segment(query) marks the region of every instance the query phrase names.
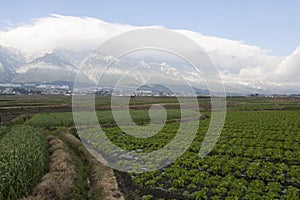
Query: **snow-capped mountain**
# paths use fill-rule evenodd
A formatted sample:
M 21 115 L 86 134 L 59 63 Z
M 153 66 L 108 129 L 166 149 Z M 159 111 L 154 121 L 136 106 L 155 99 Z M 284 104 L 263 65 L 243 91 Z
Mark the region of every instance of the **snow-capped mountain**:
M 80 63 L 84 56 L 79 53 L 66 50 L 59 49 L 52 52 L 46 53 L 40 57 L 38 57 L 31 61 L 25 64 L 18 68 L 15 72 L 15 76 L 12 80 L 12 82 L 17 83 L 43 83 L 66 82 L 74 82 Z
M 18 83 L 35 82 L 39 82 L 43 83 L 48 82 L 54 82 L 59 80 L 72 81 L 72 80 L 76 74 L 76 67 L 74 66 L 67 60 L 54 53 L 47 53 L 41 57 L 39 57 L 30 62 L 25 64 L 16 70 L 15 78 L 11 81 Z
M 25 63 L 25 59 L 21 52 L 13 48 L 9 48 L 0 46 L 0 83 L 4 83 L 9 82 L 13 79 L 16 71 Z
M 0 47 L 0 83 L 47 83 L 51 84 L 60 83 L 66 83 L 71 86 L 77 77 L 79 82 L 89 84 L 97 82 L 102 74 L 100 86 L 109 87 L 113 86 L 117 83 L 122 84 L 118 87 L 125 87 L 136 88 L 141 85 L 148 84 L 147 81 L 152 79 L 155 82 L 175 88 L 181 91 L 187 90 L 183 79 L 188 81 L 193 87 L 195 91 L 201 91 L 207 93 L 207 88 L 203 79 L 198 75 L 189 70 L 187 64 L 179 60 L 173 59 L 165 60 L 165 56 L 161 59 L 144 56 L 130 56 L 120 59 L 115 59 L 109 55 L 103 55 L 96 52 L 91 53 L 87 52 L 79 52 L 63 49 L 57 49 L 44 53 L 29 60 L 30 56 L 12 48 Z M 280 85 L 281 84 L 274 85 L 270 82 L 231 81 L 225 80 L 229 76 L 225 76 L 224 83 L 226 92 L 230 94 L 245 94 L 256 93 L 271 94 L 275 92 L 288 93 L 297 93 L 297 89 L 291 90 Z M 105 67 L 114 60 L 114 63 L 108 68 Z M 287 58 L 285 62 L 289 62 L 292 58 Z

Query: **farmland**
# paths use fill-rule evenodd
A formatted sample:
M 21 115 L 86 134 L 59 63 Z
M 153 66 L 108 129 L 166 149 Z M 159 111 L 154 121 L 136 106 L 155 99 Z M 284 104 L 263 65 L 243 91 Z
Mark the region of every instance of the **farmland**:
M 74 169 L 72 185 L 68 191 L 73 191 L 64 199 L 105 199 L 103 188 L 97 188 L 97 180 L 104 176 L 102 172 L 113 173 L 119 186 L 115 191 L 119 190 L 124 194 L 115 199 L 143 199 L 266 199 L 299 199 L 300 191 L 300 99 L 294 98 L 228 98 L 228 109 L 223 130 L 218 142 L 207 156 L 200 158 L 199 152 L 210 122 L 210 103 L 208 98 L 199 98 L 200 111 L 202 115 L 196 135 L 192 143 L 184 154 L 173 163 L 161 169 L 144 173 L 128 173 L 115 170 L 111 171 L 93 159 L 80 143 L 74 124 L 70 98 L 57 96 L 43 97 L 32 96 L 25 98 L 2 97 L 0 104 L 0 114 L 4 120 L 0 128 L 1 170 L 1 177 L 11 177 L 10 182 L 0 178 L 0 199 L 14 199 L 30 195 L 34 187 L 41 181 L 41 177 L 51 171 L 51 160 L 47 158 L 52 155 L 47 150 L 50 144 L 46 138 L 51 135 L 65 144 L 62 149 L 69 153 L 69 163 Z M 129 151 L 144 152 L 152 152 L 160 149 L 172 141 L 178 131 L 181 114 L 175 98 L 150 98 L 133 98 L 131 102 L 131 116 L 136 123 L 143 126 L 147 125 L 150 121 L 148 110 L 151 104 L 161 103 L 167 110 L 167 122 L 157 134 L 149 138 L 138 139 L 125 133 L 121 128 L 117 126 L 110 111 L 108 98 L 99 98 L 95 100 L 98 120 L 106 134 L 113 144 Z M 95 127 L 89 127 L 81 139 L 85 143 L 89 142 L 92 149 L 96 151 L 107 152 L 111 151 L 110 147 L 98 145 Z M 135 132 L 139 133 L 139 128 L 131 127 Z M 92 176 L 98 171 L 98 179 Z M 190 117 L 194 116 L 195 112 L 190 112 Z M 20 177 L 13 177 L 14 173 Z M 182 123 L 191 123 L 189 120 Z M 118 112 L 123 113 L 122 108 Z M 126 162 L 118 164 L 126 165 Z
M 197 158 L 197 151 L 205 133 L 205 126 L 199 130 L 198 137 L 185 155 L 168 168 L 161 171 L 147 174 L 138 174 L 133 177 L 133 181 L 141 186 L 146 185 L 150 188 L 158 188 L 162 187 L 162 191 L 172 191 L 175 193 L 182 194 L 186 198 L 191 197 L 196 199 L 205 198 L 219 199 L 226 196 L 234 198 L 242 198 L 251 199 L 264 198 L 266 199 L 282 197 L 286 199 L 294 198 L 298 198 L 299 180 L 300 175 L 299 126 L 294 120 L 299 118 L 299 113 L 273 112 L 268 113 L 258 112 L 244 113 L 228 113 L 227 122 L 221 137 L 211 153 L 206 157 L 202 159 Z M 173 183 L 170 185 L 160 185 L 164 182 Z M 256 120 L 260 122 L 258 126 Z M 281 125 L 279 129 L 278 123 Z

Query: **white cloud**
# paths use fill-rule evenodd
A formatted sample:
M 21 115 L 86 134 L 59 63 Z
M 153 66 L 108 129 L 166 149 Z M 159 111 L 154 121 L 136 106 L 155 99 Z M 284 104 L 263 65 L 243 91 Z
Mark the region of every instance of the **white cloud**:
M 274 92 L 276 87 L 277 92 L 299 92 L 300 78 L 300 47 L 295 50 L 290 56 L 284 57 L 278 57 L 270 55 L 268 51 L 261 49 L 260 47 L 248 45 L 240 41 L 231 40 L 203 35 L 198 33 L 184 30 L 177 31 L 189 37 L 199 44 L 208 54 L 219 70 L 224 83 L 231 85 L 233 83 L 242 85 L 246 85 L 253 88 L 254 90 L 259 89 L 265 89 Z
M 268 55 L 266 51 L 256 46 L 247 45 L 240 41 L 231 40 L 209 36 L 205 36 L 191 31 L 180 30 L 179 32 L 191 38 L 201 46 L 208 54 L 212 59 L 219 69 L 230 73 L 237 74 L 241 73 L 241 70 L 246 68 L 250 70 L 247 71 L 250 72 L 252 68 L 262 67 L 268 69 L 272 69 L 272 66 L 277 65 L 283 59 L 277 57 Z M 252 75 L 258 75 L 257 73 Z M 254 70 L 257 72 L 257 69 Z
M 184 30 L 175 30 L 183 34 L 197 42 L 211 58 L 218 68 L 225 83 L 229 83 L 234 82 L 243 85 L 251 85 L 255 88 L 270 87 L 292 87 L 292 85 L 299 86 L 300 82 L 299 76 L 300 74 L 300 47 L 292 55 L 285 57 L 279 57 L 268 55 L 270 53 L 256 46 L 248 45 L 240 41 L 231 40 L 204 35 L 195 32 Z M 4 31 L 0 31 L 0 45 L 16 48 L 28 54 L 37 54 L 59 48 L 81 51 L 92 50 L 97 47 L 100 43 L 113 36 L 123 32 L 142 27 L 104 22 L 96 18 L 86 17 L 65 16 L 53 14 L 51 16 L 34 20 L 29 24 L 14 27 Z
M 285 81 L 292 82 L 300 82 L 300 47 L 298 47 L 293 53 L 285 58 L 279 65 L 275 72 L 276 72 L 276 75 L 283 78 L 283 80 L 285 76 Z
M 51 49 L 59 48 L 63 48 L 80 51 L 85 50 L 89 50 L 97 47 L 98 44 L 114 35 L 134 28 L 133 26 L 108 23 L 102 21 L 98 19 L 86 17 L 77 17 L 52 14 L 50 17 L 42 18 L 33 21 L 32 24 L 19 26 L 6 31 L 0 32 L 0 44 L 4 46 L 14 47 L 26 53 L 37 53 Z

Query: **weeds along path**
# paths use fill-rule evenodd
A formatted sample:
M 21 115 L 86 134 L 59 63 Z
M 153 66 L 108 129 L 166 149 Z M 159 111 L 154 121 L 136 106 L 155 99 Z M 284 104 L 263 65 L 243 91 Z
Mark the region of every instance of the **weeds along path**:
M 76 174 L 75 165 L 70 154 L 68 152 L 67 147 L 61 140 L 54 136 L 50 135 L 46 137 L 49 144 L 50 161 L 49 166 L 49 172 L 43 176 L 40 183 L 33 189 L 32 195 L 24 199 L 28 200 L 39 199 L 68 199 L 70 193 L 71 193 L 72 189 L 75 185 L 75 180 L 74 178 Z
M 84 159 L 84 166 L 88 167 L 87 171 L 89 175 L 90 185 L 90 199 L 117 200 L 125 200 L 118 188 L 117 181 L 112 169 L 106 166 L 93 157 L 86 149 L 80 141 L 76 137 L 66 131 L 65 133 L 61 135 L 64 139 L 64 140 L 69 146 L 80 158 Z
M 55 199 L 78 199 L 125 200 L 119 191 L 117 182 L 112 169 L 105 166 L 93 157 L 85 148 L 79 140 L 65 129 L 63 130 L 59 130 L 49 131 L 46 138 L 49 144 L 49 148 L 50 160 L 48 173 L 44 175 L 40 182 L 33 190 L 32 194 L 22 200 Z

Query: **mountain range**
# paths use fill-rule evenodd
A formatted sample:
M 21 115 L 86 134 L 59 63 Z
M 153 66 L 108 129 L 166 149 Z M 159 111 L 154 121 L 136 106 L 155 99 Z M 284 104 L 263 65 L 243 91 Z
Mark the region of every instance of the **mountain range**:
M 51 52 L 46 52 L 41 55 L 34 58 L 29 58 L 23 53 L 13 48 L 0 47 L 0 83 L 41 83 L 50 84 L 58 82 L 60 83 L 65 82 L 73 83 L 77 73 L 80 63 L 84 58 L 86 56 L 85 53 L 79 53 L 67 50 L 61 49 L 55 50 Z M 88 81 L 87 77 L 85 81 Z
M 66 84 L 72 86 L 76 78 L 80 80 L 83 83 L 92 85 L 97 79 L 96 74 L 99 74 L 99 70 L 104 71 L 106 65 L 113 59 L 108 55 L 97 55 L 97 58 L 93 57 L 93 59 L 87 57 L 93 55 L 86 51 L 79 52 L 63 49 L 58 49 L 43 53 L 34 57 L 27 55 L 16 49 L 0 46 L 0 83 L 14 83 L 57 84 Z M 148 57 L 140 58 L 128 57 L 127 59 L 117 60 L 113 69 L 108 69 L 105 74 L 106 85 L 102 86 L 109 86 L 113 87 L 120 77 L 123 76 L 124 71 L 129 71 L 122 66 L 134 65 L 135 66 L 140 65 L 145 66 L 146 71 L 132 70 L 123 84 L 134 87 L 133 82 L 145 79 L 145 74 L 152 74 L 156 73 L 154 68 L 153 70 L 148 63 L 159 65 L 161 70 L 158 74 L 158 79 L 163 79 L 171 73 L 174 75 L 174 70 L 181 68 L 182 71 L 178 71 L 182 74 L 186 73 L 183 67 L 184 63 L 172 60 L 167 63 Z M 237 94 L 249 94 L 254 93 L 271 94 L 274 92 L 271 86 L 260 84 L 253 85 L 234 82 L 228 83 L 228 81 L 225 85 L 226 93 Z M 181 91 L 186 89 L 180 81 L 168 79 L 169 82 L 165 84 L 170 84 Z M 205 83 L 201 86 L 192 88 L 197 92 L 207 94 L 207 88 L 205 88 Z M 82 65 L 87 68 L 79 76 L 79 70 L 83 63 L 84 59 L 88 59 L 89 65 Z M 97 68 L 93 64 L 94 60 L 96 61 Z M 101 69 L 98 68 L 100 64 Z M 183 65 L 180 67 L 175 67 L 178 66 Z

